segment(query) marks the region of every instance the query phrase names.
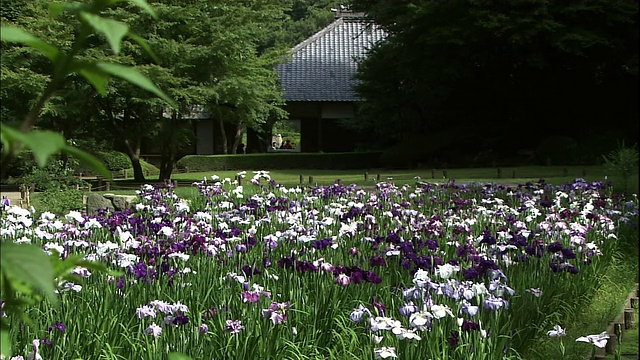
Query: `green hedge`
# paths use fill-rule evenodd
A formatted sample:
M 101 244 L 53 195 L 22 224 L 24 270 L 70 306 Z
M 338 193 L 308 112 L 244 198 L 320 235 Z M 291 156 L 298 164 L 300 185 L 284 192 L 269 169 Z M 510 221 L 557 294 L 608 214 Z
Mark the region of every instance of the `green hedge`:
M 270 153 L 226 155 L 189 155 L 182 158 L 177 162 L 177 166 L 190 172 L 230 170 L 261 170 L 284 169 L 361 169 L 378 168 L 381 151 L 371 152 L 325 153 Z

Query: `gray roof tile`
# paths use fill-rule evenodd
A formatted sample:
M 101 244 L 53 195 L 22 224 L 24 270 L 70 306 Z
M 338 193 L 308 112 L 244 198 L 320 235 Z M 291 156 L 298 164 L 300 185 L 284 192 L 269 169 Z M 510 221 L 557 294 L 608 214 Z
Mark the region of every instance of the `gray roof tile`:
M 341 17 L 308 39 L 292 48 L 292 58 L 287 62 L 276 66 L 284 95 L 285 101 L 359 101 L 357 95 L 353 89 L 356 81 L 354 77 L 357 67 L 356 59 L 363 58 L 370 47 L 383 38 L 385 34 L 383 30 L 371 22 L 362 18 L 352 17 Z

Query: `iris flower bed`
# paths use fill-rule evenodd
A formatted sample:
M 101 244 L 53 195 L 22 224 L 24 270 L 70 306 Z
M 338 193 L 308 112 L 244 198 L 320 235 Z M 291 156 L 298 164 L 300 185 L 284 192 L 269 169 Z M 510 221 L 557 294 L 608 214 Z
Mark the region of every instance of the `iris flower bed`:
M 38 353 L 45 359 L 162 359 L 175 350 L 197 359 L 516 359 L 529 352 L 538 337 L 545 337 L 568 314 L 588 302 L 611 261 L 620 228 L 637 221 L 637 198 L 627 201 L 610 196 L 607 185 L 580 180 L 557 188 L 542 182 L 509 188 L 493 184 L 402 186 L 381 182 L 373 190 L 340 185 L 307 188 L 287 188 L 270 181 L 268 172 L 258 172 L 244 185 L 214 176 L 196 184 L 201 196 L 187 200 L 176 197 L 171 186 L 144 186 L 135 209 L 88 216 L 75 212 L 60 216 L 47 212 L 39 214 L 15 207 L 6 207 L 0 218 L 1 241 L 38 244 L 46 251 L 63 258 L 75 253 L 84 254 L 86 259 L 102 261 L 125 275 L 114 277 L 76 268 L 77 281 L 58 283 L 59 307 L 53 308 L 45 301 L 28 311 L 32 325 L 11 318 L 11 339 L 18 354 Z

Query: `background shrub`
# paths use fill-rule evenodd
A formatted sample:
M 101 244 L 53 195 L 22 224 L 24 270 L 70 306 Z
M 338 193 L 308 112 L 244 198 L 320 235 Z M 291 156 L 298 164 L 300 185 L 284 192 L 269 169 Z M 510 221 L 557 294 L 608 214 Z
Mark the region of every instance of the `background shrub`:
M 37 191 L 60 190 L 72 189 L 78 186 L 87 186 L 86 182 L 76 177 L 74 168 L 77 166 L 77 160 L 70 158 L 67 162 L 60 160 L 50 160 L 46 167 L 43 168 L 33 165 L 30 170 L 17 177 L 10 179 L 8 183 L 33 185 Z
M 81 211 L 83 207 L 83 195 L 82 191 L 71 189 L 65 190 L 49 189 L 33 197 L 32 204 L 38 213 L 41 213 L 47 211 L 51 212 L 55 214 L 64 215 L 72 210 Z
M 97 154 L 97 156 L 104 164 L 108 170 L 113 171 L 118 171 L 122 170 L 127 169 L 131 166 L 131 161 L 127 155 L 121 152 L 115 151 L 102 151 Z

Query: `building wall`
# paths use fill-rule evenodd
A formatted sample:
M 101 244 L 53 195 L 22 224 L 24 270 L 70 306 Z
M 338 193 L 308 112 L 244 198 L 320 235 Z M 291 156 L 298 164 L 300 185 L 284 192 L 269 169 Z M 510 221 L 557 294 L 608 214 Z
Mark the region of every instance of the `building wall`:
M 196 154 L 201 155 L 207 155 L 214 154 L 214 127 L 215 125 L 213 120 L 209 119 L 198 120 L 197 123 L 196 133 L 197 137 L 197 143 Z
M 355 115 L 354 103 L 350 102 L 327 102 L 322 104 L 320 117 L 323 119 L 338 119 L 353 118 Z

